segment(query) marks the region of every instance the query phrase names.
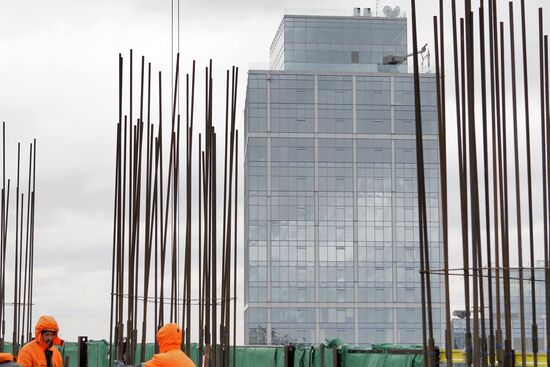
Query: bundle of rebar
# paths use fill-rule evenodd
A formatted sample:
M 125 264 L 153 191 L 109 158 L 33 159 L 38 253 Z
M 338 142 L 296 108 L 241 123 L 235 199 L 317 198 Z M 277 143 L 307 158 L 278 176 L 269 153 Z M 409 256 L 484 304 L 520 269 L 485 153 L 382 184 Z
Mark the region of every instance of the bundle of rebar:
M 130 50 L 128 93 L 124 96 L 123 75 L 123 58 L 119 54 L 119 113 L 117 125 L 111 295 L 110 361 L 117 359 L 129 364 L 145 361 L 145 345 L 154 338 L 147 330 L 157 330 L 169 321 L 180 324 L 184 333 L 183 351 L 190 356 L 192 328 L 198 333 L 200 355 L 209 350 L 210 366 L 229 366 L 231 346 L 235 346 L 237 236 L 238 162 L 238 132 L 235 127 L 236 115 L 238 67 L 226 72 L 225 132 L 222 139 L 218 139 L 213 117 L 214 81 L 212 75 L 212 60 L 204 70 L 204 126 L 201 134 L 195 122 L 196 78 L 195 61 L 185 77 L 185 93 L 180 93 L 180 69 L 179 52 L 176 58 L 172 92 L 170 96 L 170 124 L 167 132 L 163 124 L 162 74 L 158 72 L 158 90 L 157 113 L 152 112 L 151 64 L 147 64 L 147 77 L 144 57 L 142 57 L 139 95 L 139 115 L 134 117 L 133 54 Z M 185 109 L 183 116 L 179 113 L 180 95 L 184 97 Z M 181 122 L 185 123 L 185 139 L 181 138 Z M 198 149 L 194 151 L 194 142 L 198 137 Z M 224 180 L 218 179 L 222 167 Z M 149 309 L 149 303 L 153 304 L 153 313 Z M 123 109 L 125 96 L 127 111 Z
M 436 59 L 436 72 L 438 101 L 444 269 L 429 269 L 430 254 L 426 232 L 422 138 L 421 96 L 419 82 L 418 60 L 414 58 L 420 243 L 422 291 L 423 341 L 427 366 L 435 366 L 430 277 L 434 275 L 444 275 L 445 297 L 445 338 L 446 360 L 452 366 L 449 275 L 463 276 L 466 326 L 465 341 L 466 364 L 476 366 L 499 365 L 510 367 L 514 366 L 514 352 L 522 353 L 522 366 L 526 366 L 526 341 L 529 328 L 535 366 L 539 349 L 536 301 L 536 269 L 545 269 L 546 340 L 550 342 L 550 313 L 549 224 L 548 209 L 550 173 L 547 148 L 550 141 L 550 123 L 548 59 L 548 36 L 544 34 L 543 9 L 538 8 L 538 68 L 530 67 L 527 50 L 526 9 L 525 0 L 509 2 L 508 27 L 498 17 L 496 0 L 480 0 L 476 18 L 471 0 L 464 0 L 464 15 L 458 19 L 456 0 L 450 0 L 453 52 L 450 79 L 454 79 L 454 97 L 446 93 L 445 35 L 444 14 L 448 2 L 439 0 L 439 16 L 433 18 Z M 460 269 L 449 269 L 449 247 L 456 244 L 448 237 L 447 174 L 448 143 L 446 102 L 455 103 L 460 201 L 463 265 Z M 528 80 L 532 73 L 540 79 L 540 124 L 542 181 L 540 193 L 533 193 L 540 183 L 533 183 L 532 172 L 531 125 L 529 90 Z M 544 268 L 537 268 L 535 261 L 535 240 L 537 236 L 533 223 L 534 194 L 538 194 L 543 207 L 543 241 L 539 245 L 544 248 Z M 520 3 L 522 78 L 517 76 L 515 22 L 514 9 Z M 512 349 L 513 330 L 511 304 L 511 296 L 519 296 L 519 317 L 520 345 Z M 417 51 L 417 25 L 415 0 L 411 0 L 412 12 L 413 48 Z M 522 211 L 528 210 L 528 241 L 522 236 Z M 517 271 L 518 295 L 511 293 L 511 269 Z M 527 204 L 522 203 L 522 186 L 522 177 L 526 177 Z M 526 305 L 524 288 L 526 280 L 530 286 L 530 305 Z M 530 307 L 532 325 L 525 324 L 525 307 Z M 517 265 L 511 264 L 511 252 L 516 244 Z M 528 245 L 529 265 L 524 262 L 524 248 Z M 523 94 L 518 95 L 518 79 L 523 80 Z M 506 89 L 506 80 L 511 80 L 511 98 Z M 519 116 L 518 106 L 523 106 L 524 116 Z M 513 192 L 509 187 L 509 179 L 514 183 Z M 513 133 L 512 140 L 507 134 L 509 128 Z M 523 131 L 526 142 L 519 141 Z M 508 163 L 514 168 L 509 176 Z M 481 234 L 485 232 L 485 247 Z M 508 153 L 511 144 L 513 154 Z M 524 161 L 527 167 L 519 167 Z M 506 104 L 511 99 L 512 107 Z
M 12 321 L 11 352 L 16 356 L 21 346 L 32 339 L 32 333 L 34 261 L 34 241 L 36 190 L 36 139 L 29 144 L 28 179 L 26 193 L 22 177 L 22 161 L 21 143 L 17 143 L 16 179 L 15 200 L 12 199 L 12 206 L 15 201 L 15 210 L 11 209 L 11 215 L 15 214 L 15 218 L 10 223 L 10 193 L 11 179 L 6 179 L 6 127 L 4 121 L 2 127 L 2 187 L 0 193 L 0 330 L 0 352 L 4 352 L 7 343 L 6 334 L 10 335 L 7 331 L 7 321 Z M 13 302 L 8 303 L 8 291 L 7 282 L 13 278 Z M 8 233 L 12 233 L 15 229 L 15 238 L 9 240 Z M 14 306 L 11 313 L 6 306 Z

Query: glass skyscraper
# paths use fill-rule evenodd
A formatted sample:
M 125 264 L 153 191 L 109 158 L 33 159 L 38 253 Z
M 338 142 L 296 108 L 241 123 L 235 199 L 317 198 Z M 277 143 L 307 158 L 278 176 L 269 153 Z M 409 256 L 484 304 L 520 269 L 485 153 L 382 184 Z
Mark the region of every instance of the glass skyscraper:
M 397 17 L 393 18 L 386 18 L 359 16 L 353 17 L 301 16 L 285 15 L 270 48 L 271 70 L 300 71 L 312 71 L 376 72 L 389 67 L 381 65 L 384 55 L 403 56 L 407 54 L 407 23 L 406 18 Z M 391 70 L 407 71 L 406 64 L 398 68 L 394 66 Z
M 544 346 L 547 345 L 546 340 L 545 280 L 544 267 L 544 261 L 537 261 L 535 273 L 535 301 L 536 321 L 538 333 L 538 352 L 544 352 Z M 521 352 L 521 325 L 520 320 L 521 310 L 519 273 L 517 269 L 510 269 L 510 291 L 511 295 L 510 302 L 511 309 L 510 310 L 512 326 L 512 347 L 519 355 Z M 525 331 L 525 348 L 526 352 L 533 352 L 533 347 L 531 329 L 533 322 L 532 303 L 531 280 L 531 269 L 524 269 L 523 274 Z M 453 326 L 453 349 L 463 349 L 465 345 L 466 321 L 464 318 L 456 318 L 452 320 Z M 500 306 L 501 316 L 501 327 L 503 338 L 505 337 L 505 315 L 503 293 L 503 280 L 501 277 L 500 282 L 501 292 L 500 290 L 501 302 Z M 495 336 L 497 331 L 496 304 L 496 279 L 492 278 L 493 294 L 494 330 Z M 490 332 L 488 316 L 486 314 L 486 335 L 489 336 Z M 485 292 L 485 307 L 488 307 L 488 296 Z M 472 333 L 473 327 L 473 314 L 470 314 L 472 324 L 470 330 Z M 494 270 L 491 277 L 497 277 Z M 500 277 L 504 276 L 501 271 Z M 487 276 L 486 272 L 483 273 Z
M 271 47 L 271 70 L 249 70 L 245 112 L 245 344 L 315 343 L 338 337 L 349 344 L 367 344 L 379 342 L 422 343 L 419 266 L 413 77 L 404 65 L 381 65 L 383 57 L 388 55 L 403 56 L 407 54 L 407 19 L 359 16 L 303 16 L 285 15 Z M 423 74 L 421 80 L 429 238 L 432 269 L 442 268 L 436 91 L 434 74 Z M 443 301 L 441 278 L 432 277 L 435 333 L 437 341 L 441 338 Z

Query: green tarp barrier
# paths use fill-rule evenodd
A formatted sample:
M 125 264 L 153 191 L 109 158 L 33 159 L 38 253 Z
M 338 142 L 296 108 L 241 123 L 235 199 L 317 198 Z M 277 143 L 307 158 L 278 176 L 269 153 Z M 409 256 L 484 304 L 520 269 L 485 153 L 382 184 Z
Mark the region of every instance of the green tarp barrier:
M 108 366 L 108 355 L 109 349 L 107 341 L 103 340 L 101 341 L 88 341 L 87 345 L 88 353 L 88 363 L 89 367 L 104 367 Z M 72 342 L 67 342 L 64 347 L 57 347 L 62 354 L 63 358 L 68 356 L 70 360 L 70 367 L 78 367 L 78 343 Z M 5 343 L 4 347 L 4 351 L 10 353 L 12 352 L 12 343 Z
M 87 345 L 88 361 L 88 365 L 91 367 L 108 366 L 108 355 L 109 349 L 108 342 L 104 340 L 99 341 L 88 341 Z M 78 343 L 72 342 L 67 342 L 63 348 L 58 348 L 62 353 L 63 357 L 69 356 L 70 361 L 70 367 L 78 367 Z
M 312 361 L 313 349 L 309 347 L 310 348 L 304 347 L 297 347 L 295 348 L 294 357 L 294 363 L 293 367 L 312 367 Z
M 254 367 L 258 366 L 273 367 L 284 367 L 284 347 L 236 347 L 236 353 L 235 364 L 239 367 Z M 231 349 L 230 358 L 230 366 L 233 366 L 232 350 Z
M 293 367 L 322 367 L 324 354 L 324 367 L 333 367 L 333 351 L 339 352 L 340 367 L 424 367 L 422 353 L 414 354 L 404 354 L 405 350 L 423 350 L 418 346 L 402 346 L 391 344 L 373 344 L 371 348 L 342 345 L 338 339 L 317 346 L 311 347 L 295 346 Z M 251 347 L 236 347 L 236 366 L 233 365 L 233 348 L 231 348 L 230 359 L 230 367 L 284 367 L 284 360 L 285 354 L 284 347 Z M 107 340 L 88 341 L 88 367 L 108 367 L 108 358 L 109 346 Z M 70 357 L 70 367 L 78 367 L 78 343 L 68 342 L 65 347 L 60 349 L 63 355 Z M 198 344 L 191 344 L 191 357 L 198 366 Z M 149 360 L 154 353 L 154 344 L 146 344 L 145 360 Z M 139 344 L 136 353 L 136 363 L 140 361 L 141 349 Z M 5 348 L 6 353 L 11 351 L 11 344 L 6 343 Z M 391 351 L 401 350 L 396 354 Z
M 239 367 L 254 367 L 258 366 L 273 367 L 284 367 L 284 347 L 236 347 L 235 365 Z M 198 359 L 199 353 L 197 344 L 191 344 L 191 357 L 194 363 L 198 366 Z M 146 344 L 145 361 L 149 360 L 154 353 L 154 344 Z M 108 365 L 108 356 L 107 358 L 105 364 L 96 364 L 95 360 L 89 354 L 88 359 L 89 367 L 103 367 Z M 136 354 L 136 363 L 139 362 L 141 350 L 140 346 L 138 346 Z M 233 366 L 233 348 L 230 349 L 230 366 Z M 105 341 L 105 349 L 108 353 L 108 345 Z M 75 365 L 74 366 L 71 359 L 71 367 L 78 367 Z
M 376 344 L 372 344 L 372 349 L 379 350 L 397 350 L 401 349 L 406 350 L 417 350 L 422 351 L 424 346 L 415 344 L 411 345 L 400 345 L 388 343 L 378 343 Z
M 326 346 L 318 346 L 313 349 L 313 356 L 312 367 L 323 367 L 323 358 L 324 360 L 324 367 L 333 367 L 333 348 Z
M 273 367 L 284 367 L 284 347 L 237 347 L 236 350 L 235 362 L 237 367 L 254 367 L 258 366 Z M 197 344 L 191 344 L 191 357 L 194 363 L 198 366 L 198 359 L 199 353 Z M 146 344 L 145 361 L 149 360 L 154 353 L 154 344 Z M 90 367 L 108 366 L 106 365 L 94 365 L 89 356 L 88 361 Z M 230 366 L 233 366 L 233 348 L 230 349 Z M 136 356 L 138 356 L 137 360 L 139 361 L 139 357 L 141 352 L 139 345 Z M 108 351 L 108 347 L 106 343 L 106 348 Z M 73 367 L 72 362 L 70 367 Z
M 419 350 L 418 346 L 400 346 L 386 343 L 384 344 L 373 344 L 372 349 L 344 346 L 340 348 L 341 367 L 361 367 L 365 366 L 372 367 L 424 367 L 423 354 L 414 353 L 406 354 L 404 352 L 408 350 L 422 351 L 422 347 Z M 393 353 L 391 352 L 398 350 L 403 351 L 403 353 Z M 369 353 L 361 353 L 362 350 L 369 350 Z

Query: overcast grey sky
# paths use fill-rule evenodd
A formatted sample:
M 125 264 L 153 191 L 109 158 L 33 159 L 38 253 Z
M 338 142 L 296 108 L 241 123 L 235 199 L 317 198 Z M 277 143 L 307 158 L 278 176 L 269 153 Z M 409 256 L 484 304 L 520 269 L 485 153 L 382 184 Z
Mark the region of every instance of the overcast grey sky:
M 35 136 L 38 140 L 35 282 L 35 316 L 45 313 L 58 317 L 63 338 L 75 340 L 78 335 L 87 335 L 93 339 L 108 338 L 115 125 L 117 118 L 117 94 L 118 52 L 126 56 L 132 47 L 137 58 L 144 54 L 153 64 L 153 70 L 163 70 L 167 76 L 170 70 L 170 0 L 147 1 L 143 0 L 96 1 L 54 0 L 5 0 L 0 2 L 0 119 L 7 122 L 8 159 L 15 160 L 17 140 L 27 145 Z M 197 60 L 198 71 L 202 69 L 211 57 L 214 61 L 214 76 L 222 82 L 226 68 L 240 66 L 240 96 L 238 126 L 242 127 L 242 116 L 246 71 L 251 63 L 268 63 L 270 43 L 286 9 L 350 9 L 354 7 L 376 7 L 376 0 L 315 0 L 256 1 L 248 0 L 191 2 L 181 0 L 180 5 L 180 47 L 184 72 L 188 71 L 192 59 Z M 438 10 L 427 1 L 418 1 L 420 23 L 419 44 L 433 41 L 431 17 Z M 530 33 L 529 42 L 536 42 L 536 7 L 544 5 L 544 0 L 528 0 L 528 8 Z M 410 15 L 408 0 L 379 1 L 379 7 L 398 4 Z M 538 102 L 536 66 L 531 77 L 533 109 Z M 457 213 L 451 213 L 451 233 L 455 239 L 458 232 Z M 449 128 L 449 158 L 454 158 L 454 129 Z M 457 189 L 456 168 L 451 162 L 450 173 L 451 190 Z M 459 208 L 455 194 L 451 199 L 450 208 Z M 500 13 L 507 11 L 507 2 L 501 2 Z M 538 152 L 541 146 L 534 140 L 532 149 Z M 533 119 L 538 123 L 537 109 L 532 112 Z M 14 167 L 10 167 L 10 178 L 15 176 Z M 454 246 L 453 252 L 460 253 L 459 246 Z M 541 177 L 536 168 L 533 178 Z M 452 57 L 448 46 L 446 58 Z M 534 211 L 540 217 L 541 208 Z M 546 21 L 546 32 L 550 23 Z

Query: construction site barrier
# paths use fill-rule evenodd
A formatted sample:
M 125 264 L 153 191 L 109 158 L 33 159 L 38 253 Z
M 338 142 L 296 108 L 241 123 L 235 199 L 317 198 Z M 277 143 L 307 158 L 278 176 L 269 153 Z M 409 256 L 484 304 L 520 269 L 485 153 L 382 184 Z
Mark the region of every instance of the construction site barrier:
M 454 364 L 465 364 L 465 356 L 466 354 L 464 350 L 452 350 L 452 359 Z M 547 354 L 537 353 L 537 366 L 547 366 Z M 535 366 L 535 360 L 533 352 L 526 352 L 526 366 L 528 367 Z M 514 353 L 515 366 L 522 366 L 522 357 L 521 353 Z M 447 362 L 446 355 L 445 351 L 441 351 L 440 356 L 440 364 L 446 364 Z
M 392 344 L 374 344 L 370 347 L 355 346 L 330 342 L 312 347 L 290 345 L 286 346 L 236 346 L 235 366 L 233 364 L 233 347 L 230 351 L 230 366 L 235 367 L 385 367 L 424 367 L 424 361 L 422 347 L 415 345 L 403 346 Z M 59 348 L 65 361 L 67 356 L 70 362 L 69 367 L 108 367 L 109 355 L 109 344 L 106 340 L 85 342 L 82 338 L 79 342 L 67 342 L 64 347 Z M 453 350 L 452 355 L 453 364 L 458 365 L 465 363 L 465 352 L 461 350 Z M 197 344 L 191 344 L 191 358 L 198 367 L 199 354 Z M 145 360 L 150 359 L 154 353 L 155 344 L 146 344 Z M 445 350 L 441 350 L 436 359 L 440 365 L 447 365 Z M 526 353 L 526 366 L 535 366 L 533 353 Z M 540 353 L 537 356 L 538 365 L 547 365 L 547 355 Z M 515 366 L 522 366 L 522 361 L 521 353 L 515 353 Z M 5 352 L 11 352 L 11 344 L 5 343 Z M 138 345 L 136 356 L 141 356 L 141 346 Z M 85 354 L 86 361 L 82 360 Z

